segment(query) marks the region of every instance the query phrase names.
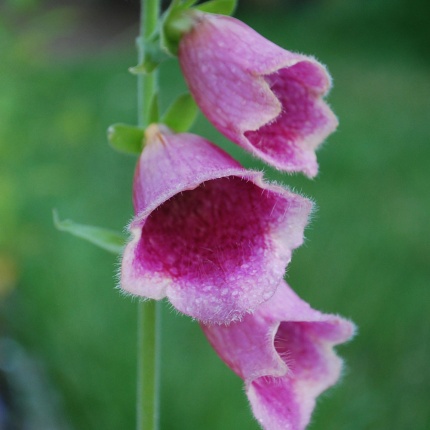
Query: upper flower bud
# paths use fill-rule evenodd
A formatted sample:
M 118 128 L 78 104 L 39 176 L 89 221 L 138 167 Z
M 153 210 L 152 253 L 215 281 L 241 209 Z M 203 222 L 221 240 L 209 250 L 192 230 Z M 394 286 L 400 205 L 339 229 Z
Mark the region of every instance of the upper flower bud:
M 231 17 L 203 13 L 194 11 L 192 16 L 194 20 L 194 26 L 182 36 L 179 45 L 179 61 L 190 90 L 201 110 L 217 129 L 228 138 L 280 170 L 291 172 L 300 171 L 312 178 L 317 174 L 318 166 L 314 151 L 337 126 L 337 119 L 323 99 L 332 84 L 327 69 L 313 58 L 287 51 L 267 40 L 243 23 Z
M 137 166 L 134 181 L 134 203 L 136 216 L 129 227 L 133 237 L 124 252 L 121 274 L 121 286 L 126 292 L 158 300 L 167 296 L 172 304 L 180 311 L 205 322 L 224 323 L 239 319 L 246 313 L 251 312 L 272 296 L 282 279 L 293 249 L 302 244 L 304 228 L 312 205 L 310 201 L 281 187 L 263 182 L 261 173 L 244 169 L 226 153 L 201 137 L 191 134 L 174 134 L 164 126 L 151 125 L 146 132 L 146 144 Z

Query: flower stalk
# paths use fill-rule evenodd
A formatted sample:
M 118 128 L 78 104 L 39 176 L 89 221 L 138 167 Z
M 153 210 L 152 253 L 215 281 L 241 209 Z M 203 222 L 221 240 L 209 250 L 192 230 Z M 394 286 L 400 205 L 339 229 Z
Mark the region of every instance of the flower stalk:
M 158 430 L 159 378 L 159 356 L 158 352 L 159 338 L 160 303 L 151 300 L 138 303 L 137 354 L 137 379 L 136 430 Z M 150 73 L 138 74 L 138 125 L 144 127 L 148 126 L 151 118 L 151 108 L 157 89 L 157 69 Z M 140 36 L 138 40 L 138 58 L 140 63 L 145 59 L 145 42 L 155 30 L 158 22 L 160 7 L 159 0 L 141 0 L 140 31 Z
M 148 126 L 149 124 L 151 113 L 151 106 L 153 102 L 154 96 L 157 92 L 157 77 L 158 73 L 156 69 L 149 73 L 138 73 L 138 125 L 144 127 Z M 145 42 L 149 40 L 151 35 L 156 29 L 158 22 L 160 10 L 160 0 L 141 0 L 140 29 L 140 35 L 138 39 L 138 58 L 139 64 L 143 64 L 145 57 Z
M 137 354 L 137 407 L 136 426 L 137 430 L 157 430 L 158 426 L 159 396 L 158 397 L 159 387 L 159 362 L 158 358 L 159 334 L 160 303 L 153 300 L 138 303 L 138 331 Z

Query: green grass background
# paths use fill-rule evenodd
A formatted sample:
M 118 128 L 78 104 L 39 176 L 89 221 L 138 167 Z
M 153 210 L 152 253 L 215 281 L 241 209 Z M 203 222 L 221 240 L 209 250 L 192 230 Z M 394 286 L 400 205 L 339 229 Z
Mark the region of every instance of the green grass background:
M 201 116 L 192 130 L 221 144 L 249 167 L 264 168 L 268 178 L 276 179 L 315 199 L 319 208 L 307 232 L 307 243 L 296 251 L 287 273 L 288 282 L 317 309 L 340 314 L 354 320 L 360 329 L 354 341 L 337 349 L 347 362 L 342 383 L 320 398 L 310 430 L 379 430 L 430 429 L 430 216 L 430 67 L 429 6 L 423 1 L 351 1 L 329 0 L 269 11 L 241 8 L 239 16 L 269 39 L 290 50 L 313 54 L 330 68 L 335 84 L 328 100 L 341 121 L 338 130 L 319 151 L 320 174 L 314 181 L 276 173 L 229 144 Z M 34 429 L 65 428 L 84 430 L 134 429 L 136 304 L 115 290 L 118 258 L 54 229 L 50 210 L 56 207 L 61 215 L 80 222 L 122 230 L 132 217 L 131 187 L 135 158 L 117 154 L 107 146 L 105 132 L 110 123 L 135 121 L 135 78 L 126 71 L 135 61 L 132 32 L 107 49 L 70 56 L 52 49 L 52 41 L 62 36 L 63 29 L 80 23 L 69 10 L 10 12 L 0 16 L 0 332 L 2 339 L 13 339 L 16 351 L 27 358 L 11 379 L 25 379 L 15 391 L 21 405 L 26 405 Z M 214 354 L 196 323 L 163 305 L 161 416 L 161 429 L 256 430 L 240 381 Z M 162 66 L 161 74 L 163 106 L 185 88 L 174 61 Z

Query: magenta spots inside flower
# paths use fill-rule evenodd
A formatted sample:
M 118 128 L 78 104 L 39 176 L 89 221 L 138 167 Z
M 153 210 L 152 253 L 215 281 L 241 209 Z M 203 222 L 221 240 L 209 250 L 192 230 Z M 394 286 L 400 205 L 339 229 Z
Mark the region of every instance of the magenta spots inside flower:
M 252 277 L 262 270 L 266 260 L 267 251 L 272 249 L 273 245 L 268 234 L 282 223 L 288 214 L 288 202 L 271 191 L 263 190 L 251 181 L 237 177 L 227 177 L 204 182 L 194 190 L 185 191 L 176 195 L 158 207 L 147 219 L 142 229 L 135 260 L 142 270 L 163 273 L 167 273 L 184 288 L 188 288 L 189 283 L 202 282 L 203 292 L 213 293 L 212 288 L 225 289 L 225 297 L 232 301 L 232 284 L 240 284 L 242 289 L 246 290 L 246 285 L 254 281 Z

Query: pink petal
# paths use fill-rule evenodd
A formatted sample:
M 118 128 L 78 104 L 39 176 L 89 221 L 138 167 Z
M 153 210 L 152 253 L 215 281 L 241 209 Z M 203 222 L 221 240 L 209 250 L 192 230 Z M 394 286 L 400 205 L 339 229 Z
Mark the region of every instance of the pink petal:
M 338 316 L 323 314 L 313 309 L 296 295 L 286 283 L 282 283 L 270 300 L 261 305 L 252 315 L 246 315 L 242 321 L 233 323 L 227 326 L 202 325 L 203 330 L 214 348 L 226 364 L 245 381 L 247 395 L 256 418 L 265 430 L 303 430 L 309 422 L 315 403 L 316 397 L 338 380 L 341 374 L 342 362 L 333 350 L 333 346 L 348 340 L 354 335 L 354 324 Z
M 206 322 L 221 323 L 233 321 L 252 311 L 273 295 L 291 258 L 292 250 L 302 244 L 304 228 L 312 205 L 310 201 L 278 186 L 264 183 L 260 172 L 246 170 L 228 155 L 209 142 L 198 136 L 190 134 L 174 134 L 162 126 L 152 126 L 148 131 L 147 144 L 139 160 L 134 181 L 134 201 L 136 216 L 129 227 L 133 237 L 124 252 L 121 274 L 121 287 L 129 293 L 155 299 L 167 297 L 179 311 Z
M 230 17 L 206 14 L 197 14 L 195 27 L 181 39 L 179 50 L 179 60 L 187 83 L 201 110 L 218 130 L 231 140 L 278 169 L 293 172 L 301 171 L 311 178 L 317 174 L 318 168 L 314 151 L 337 126 L 337 119 L 322 98 L 329 91 L 331 80 L 326 68 L 313 58 L 287 51 L 275 45 L 238 20 Z

